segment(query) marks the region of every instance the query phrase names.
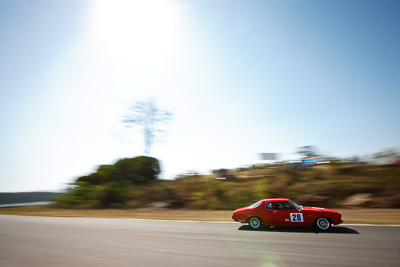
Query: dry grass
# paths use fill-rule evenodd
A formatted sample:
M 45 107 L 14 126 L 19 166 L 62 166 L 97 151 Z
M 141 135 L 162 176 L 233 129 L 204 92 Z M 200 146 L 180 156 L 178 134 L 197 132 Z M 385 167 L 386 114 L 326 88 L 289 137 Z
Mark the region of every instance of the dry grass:
M 338 212 L 340 212 L 345 223 L 354 222 L 364 223 L 379 224 L 395 224 L 400 225 L 400 209 L 376 209 L 359 208 L 355 209 L 337 209 Z
M 232 211 L 199 210 L 169 209 L 66 209 L 54 208 L 42 205 L 40 206 L 28 206 L 20 207 L 0 208 L 0 214 L 17 215 L 40 216 L 63 217 L 95 217 L 120 218 L 156 219 L 165 220 L 184 220 L 207 221 L 227 221 L 231 220 Z
M 97 217 L 120 218 L 157 219 L 164 220 L 183 220 L 206 221 L 232 221 L 231 216 L 233 211 L 209 210 L 161 209 L 61 209 L 43 205 L 41 206 L 30 206 L 3 208 L 0 209 L 0 214 L 18 215 L 39 216 L 64 217 Z M 400 209 L 338 209 L 337 211 L 341 213 L 345 223 L 354 222 L 361 223 L 384 224 L 400 224 Z

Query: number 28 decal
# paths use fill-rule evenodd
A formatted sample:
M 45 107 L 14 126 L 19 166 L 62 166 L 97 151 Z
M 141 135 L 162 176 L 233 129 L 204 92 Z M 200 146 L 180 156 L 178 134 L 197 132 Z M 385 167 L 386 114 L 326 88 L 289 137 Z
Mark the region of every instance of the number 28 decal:
M 303 214 L 301 213 L 290 213 L 290 221 L 293 222 L 304 222 L 303 219 Z

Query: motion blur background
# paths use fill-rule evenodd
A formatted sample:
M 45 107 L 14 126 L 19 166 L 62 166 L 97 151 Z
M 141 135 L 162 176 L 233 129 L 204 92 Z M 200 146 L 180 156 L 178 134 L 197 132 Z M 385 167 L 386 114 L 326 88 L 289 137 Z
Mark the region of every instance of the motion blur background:
M 0 8 L 0 192 L 62 189 L 79 177 L 96 171 L 99 165 L 115 163 L 118 159 L 135 157 L 143 153 L 143 138 L 140 132 L 127 132 L 120 122 L 128 106 L 139 100 L 153 99 L 157 105 L 172 112 L 174 117 L 161 141 L 153 145 L 151 155 L 160 160 L 163 179 L 172 179 L 184 173 L 209 173 L 213 170 L 253 165 L 259 161 L 258 152 L 279 152 L 281 162 L 299 159 L 296 148 L 308 145 L 318 145 L 320 155 L 341 158 L 358 158 L 368 162 L 373 154 L 391 148 L 393 152 L 399 149 L 400 123 L 399 119 L 400 81 L 400 2 L 395 0 L 304 1 L 152 0 L 141 1 L 115 0 L 83 1 L 1 0 Z

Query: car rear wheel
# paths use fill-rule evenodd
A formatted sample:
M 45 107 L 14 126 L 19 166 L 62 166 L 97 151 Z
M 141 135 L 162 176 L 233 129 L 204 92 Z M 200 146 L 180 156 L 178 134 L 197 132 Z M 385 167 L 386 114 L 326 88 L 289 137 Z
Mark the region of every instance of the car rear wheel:
M 251 217 L 248 221 L 250 227 L 254 229 L 258 229 L 261 228 L 262 224 L 262 222 L 260 218 L 258 217 Z
M 325 218 L 318 218 L 316 222 L 316 227 L 320 230 L 324 231 L 328 230 L 331 226 L 331 223 L 329 219 Z

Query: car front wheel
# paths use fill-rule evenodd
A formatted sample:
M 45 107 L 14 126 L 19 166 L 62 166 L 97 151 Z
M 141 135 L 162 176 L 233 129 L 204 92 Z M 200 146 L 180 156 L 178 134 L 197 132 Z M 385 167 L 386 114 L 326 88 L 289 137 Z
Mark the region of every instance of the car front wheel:
M 331 226 L 331 221 L 330 223 L 329 219 L 325 218 L 318 218 L 316 222 L 316 227 L 320 230 L 324 231 L 328 230 Z
M 256 217 L 251 217 L 248 222 L 250 227 L 254 229 L 258 229 L 261 228 L 262 224 L 262 222 L 260 218 Z

